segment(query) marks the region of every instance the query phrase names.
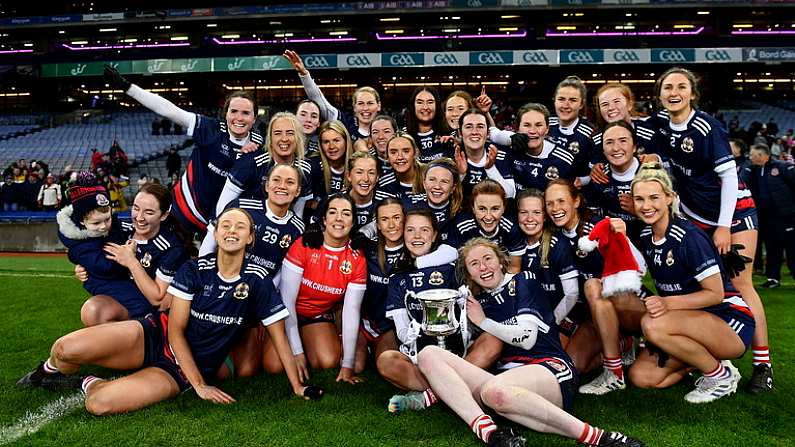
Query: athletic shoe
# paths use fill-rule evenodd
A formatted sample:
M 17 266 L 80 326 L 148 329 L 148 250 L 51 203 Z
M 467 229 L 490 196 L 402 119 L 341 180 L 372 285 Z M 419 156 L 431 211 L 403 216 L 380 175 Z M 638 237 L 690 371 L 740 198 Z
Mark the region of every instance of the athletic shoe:
M 636 358 L 636 345 L 638 341 L 636 337 L 632 336 L 628 336 L 621 339 L 621 355 L 622 365 L 625 367 L 629 367 L 635 362 Z
M 741 377 L 739 372 L 730 361 L 726 360 L 720 362 L 730 371 L 730 376 L 725 378 L 719 379 L 701 376 L 695 382 L 696 388 L 684 396 L 684 399 L 690 403 L 708 403 L 729 395 L 735 393 Z
M 34 387 L 39 387 L 53 391 L 68 389 L 80 389 L 84 377 L 76 375 L 65 375 L 59 372 L 52 373 L 48 373 L 43 369 L 44 362 L 42 362 L 36 367 L 17 382 L 17 386 L 29 388 Z
M 775 279 L 771 279 L 769 278 L 763 283 L 761 285 L 762 288 L 771 289 L 780 287 L 780 281 Z
M 500 427 L 493 431 L 489 438 L 488 447 L 526 447 L 526 440 L 511 428 L 507 427 Z
M 389 413 L 400 413 L 409 410 L 413 410 L 418 411 L 426 408 L 424 396 L 422 392 L 411 391 L 402 395 L 395 395 L 389 400 L 388 409 Z
M 752 394 L 760 394 L 764 392 L 768 392 L 773 390 L 773 378 L 771 365 L 763 362 L 762 364 L 753 365 L 753 371 L 750 380 L 746 386 L 746 391 Z
M 619 432 L 605 432 L 598 443 L 594 446 L 603 447 L 642 447 L 646 445 L 643 442 L 637 439 L 625 435 Z
M 626 385 L 624 379 L 619 377 L 610 370 L 604 367 L 601 374 L 588 384 L 582 385 L 579 389 L 579 393 L 583 394 L 600 395 L 606 394 L 612 391 L 625 389 Z

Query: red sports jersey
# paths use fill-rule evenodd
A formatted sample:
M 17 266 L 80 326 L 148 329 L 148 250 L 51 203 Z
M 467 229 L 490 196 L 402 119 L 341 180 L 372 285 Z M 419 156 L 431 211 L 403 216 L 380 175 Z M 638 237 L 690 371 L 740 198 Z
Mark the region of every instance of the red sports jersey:
M 292 244 L 288 251 L 283 266 L 302 273 L 302 280 L 296 304 L 296 311 L 299 316 L 311 318 L 332 310 L 336 305 L 342 301 L 348 287 L 366 288 L 367 277 L 366 259 L 360 251 L 354 250 L 348 245 L 340 248 L 332 248 L 325 245 L 319 249 L 314 249 L 303 246 L 301 237 Z

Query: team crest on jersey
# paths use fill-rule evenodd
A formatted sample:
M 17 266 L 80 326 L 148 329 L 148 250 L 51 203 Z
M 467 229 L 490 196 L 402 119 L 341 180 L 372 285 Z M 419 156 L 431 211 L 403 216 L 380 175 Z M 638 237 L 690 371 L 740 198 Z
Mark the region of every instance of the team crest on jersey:
M 352 263 L 348 260 L 344 260 L 340 265 L 340 272 L 347 275 L 351 273 L 352 271 Z
M 563 372 L 567 370 L 567 367 L 561 362 L 555 359 L 550 359 L 545 362 L 545 363 L 550 366 L 556 370 L 560 372 Z
M 774 168 L 776 167 L 772 168 L 770 172 L 771 176 L 778 176 L 780 172 L 779 172 L 778 168 Z
M 249 288 L 248 284 L 244 283 L 240 283 L 235 287 L 234 292 L 233 294 L 234 298 L 241 300 L 245 299 L 248 297 L 250 288 Z
M 437 286 L 441 285 L 444 281 L 444 279 L 442 273 L 438 271 L 434 271 L 430 274 L 428 282 L 432 285 Z
M 667 253 L 666 261 L 665 261 L 667 266 L 670 267 L 675 263 L 674 258 L 672 250 L 669 250 L 668 255 Z
M 694 149 L 694 141 L 689 137 L 685 137 L 682 141 L 680 146 L 683 152 L 688 153 L 692 153 Z
M 98 206 L 102 207 L 109 206 L 110 203 L 108 197 L 102 194 L 98 194 L 96 197 L 96 201 Z
M 508 295 L 514 297 L 512 296 L 516 296 L 516 287 L 515 280 L 513 279 L 507 284 L 508 288 Z
M 559 170 L 555 166 L 551 166 L 546 170 L 545 177 L 549 180 L 554 180 L 559 178 Z
M 279 244 L 280 247 L 285 249 L 289 247 L 291 243 L 292 242 L 291 237 L 289 234 L 285 234 L 280 241 Z
M 578 142 L 577 141 L 573 141 L 569 144 L 568 149 L 568 151 L 575 155 L 579 153 L 580 151 L 580 146 Z
M 151 264 L 151 258 L 152 260 L 151 254 L 147 252 L 140 261 L 140 264 L 145 268 L 149 268 Z

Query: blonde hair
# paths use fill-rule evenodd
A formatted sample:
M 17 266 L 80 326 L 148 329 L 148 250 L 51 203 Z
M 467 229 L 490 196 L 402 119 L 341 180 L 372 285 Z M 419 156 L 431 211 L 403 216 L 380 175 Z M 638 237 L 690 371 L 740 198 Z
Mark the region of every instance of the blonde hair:
M 322 137 L 325 132 L 330 131 L 334 131 L 343 136 L 346 145 L 344 158 L 343 169 L 347 168 L 351 155 L 353 144 L 349 132 L 342 122 L 336 120 L 324 122 L 318 130 L 318 139 L 321 146 L 319 151 L 322 162 L 322 168 L 325 186 L 327 195 L 331 193 L 331 173 L 329 161 L 322 147 Z M 343 173 L 343 179 L 345 176 Z
M 345 189 L 350 192 L 351 188 L 351 184 L 348 178 L 348 174 L 352 171 L 357 161 L 363 159 L 367 159 L 371 160 L 375 163 L 376 169 L 376 173 L 377 177 L 380 177 L 379 162 L 376 156 L 367 151 L 360 150 L 356 151 L 350 156 L 346 165 L 346 174 L 344 180 Z
M 669 209 L 671 216 L 680 216 L 679 205 L 679 198 L 673 187 L 672 180 L 666 171 L 659 162 L 648 162 L 642 164 L 631 183 L 631 191 L 634 195 L 634 189 L 637 184 L 643 182 L 654 182 L 658 183 L 665 194 L 673 199 Z
M 373 95 L 377 103 L 381 104 L 380 94 L 372 87 L 367 86 L 363 86 L 355 90 L 352 96 L 352 102 L 354 106 L 356 102 L 360 93 L 369 93 Z
M 469 254 L 474 248 L 482 246 L 491 249 L 498 258 L 504 274 L 509 271 L 511 264 L 509 257 L 496 243 L 488 239 L 481 237 L 476 237 L 467 241 L 458 251 L 458 258 L 456 264 L 456 272 L 458 281 L 468 286 L 474 295 L 479 294 L 483 289 L 480 285 L 475 282 L 469 274 L 466 265 L 466 259 Z
M 289 112 L 279 112 L 272 116 L 269 122 L 265 143 L 268 152 L 271 160 L 274 160 L 273 150 L 271 146 L 273 139 L 271 133 L 274 122 L 279 119 L 285 119 L 289 121 L 295 133 L 296 145 L 295 153 L 296 161 L 304 159 L 304 152 L 306 144 L 305 136 L 302 130 L 299 122 L 294 114 Z
M 536 199 L 540 201 L 543 214 L 543 227 L 541 235 L 539 239 L 540 245 L 540 265 L 545 267 L 549 265 L 549 256 L 551 249 L 551 243 L 553 235 L 552 226 L 548 219 L 546 212 L 546 208 L 544 192 L 538 189 L 533 188 L 520 191 L 516 197 L 517 211 L 523 199 Z
M 420 153 L 418 146 L 414 138 L 408 133 L 401 131 L 397 131 L 387 144 L 387 154 L 388 156 L 389 147 L 396 139 L 401 138 L 406 139 L 410 144 L 414 152 L 413 162 L 412 166 L 414 170 L 414 175 L 412 193 L 416 194 L 424 192 L 424 186 L 423 182 L 425 165 L 416 160 Z

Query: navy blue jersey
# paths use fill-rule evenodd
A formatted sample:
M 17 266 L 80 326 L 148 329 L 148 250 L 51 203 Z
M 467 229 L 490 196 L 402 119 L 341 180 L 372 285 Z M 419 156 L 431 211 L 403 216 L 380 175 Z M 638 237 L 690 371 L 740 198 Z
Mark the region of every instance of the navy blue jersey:
M 384 268 L 382 268 L 378 258 L 377 244 L 371 244 L 365 252 L 367 259 L 367 267 L 368 277 L 367 284 L 361 309 L 362 318 L 375 323 L 383 322 L 386 318 L 386 311 L 389 288 L 390 276 L 394 265 L 400 259 L 404 249 L 404 245 L 392 248 L 385 248 L 384 253 Z
M 405 184 L 399 181 L 394 172 L 392 172 L 379 178 L 375 194 L 375 200 L 380 201 L 385 199 L 388 197 L 392 197 L 403 200 L 413 193 L 413 184 Z
M 253 246 L 247 250 L 247 257 L 248 261 L 264 268 L 269 275 L 273 276 L 280 268 L 287 251 L 294 241 L 302 235 L 305 227 L 302 220 L 289 210 L 285 216 L 280 218 L 269 209 L 265 200 L 239 198 L 229 203 L 226 208 L 241 208 L 249 212 L 254 222 L 255 230 L 255 241 Z
M 434 129 L 423 133 L 418 133 L 412 136 L 417 144 L 419 149 L 419 153 L 416 158 L 422 163 L 427 163 L 436 159 L 445 157 L 449 158 L 453 158 L 453 148 L 452 144 L 442 144 L 439 140 L 438 136 Z
M 476 237 L 484 237 L 492 241 L 504 249 L 512 256 L 521 256 L 525 253 L 526 245 L 524 235 L 519 228 L 515 221 L 505 216 L 501 217 L 494 234 L 486 234 L 480 229 L 474 216 L 470 213 L 462 213 L 455 218 L 451 227 L 447 243 L 446 244 L 456 248 L 460 247 L 469 240 Z
M 536 342 L 532 348 L 528 350 L 504 342 L 500 360 L 502 363 L 517 362 L 525 362 L 530 359 L 550 357 L 570 361 L 560 344 L 559 337 L 552 309 L 549 305 L 545 294 L 532 272 L 522 272 L 518 274 L 506 274 L 502 285 L 496 289 L 479 293 L 476 298 L 481 305 L 486 317 L 500 324 L 517 324 L 517 316 L 522 315 L 529 315 L 531 319 L 538 327 L 538 332 Z
M 574 158 L 567 149 L 559 147 L 553 143 L 545 140 L 543 150 L 537 157 L 524 152 L 514 155 L 513 166 L 513 177 L 518 189 L 527 189 L 534 188 L 544 191 L 549 181 L 559 178 L 574 179 Z
M 323 167 L 323 159 L 318 155 L 305 159 L 310 163 L 312 172 L 310 176 L 313 182 L 312 187 L 314 194 L 316 200 L 321 201 L 327 196 L 338 192 L 342 192 L 344 188 L 344 170 L 341 172 L 337 172 L 332 168 L 329 167 L 330 177 L 330 191 L 327 187 Z
M 747 308 L 747 306 L 725 273 L 716 249 L 710 237 L 691 222 L 682 218 L 676 217 L 671 219 L 664 238 L 654 242 L 651 226 L 647 226 L 641 233 L 640 242 L 640 249 L 645 259 L 659 296 L 663 297 L 674 295 L 686 295 L 702 290 L 700 281 L 715 274 L 721 274 L 724 290 L 724 302 L 735 307 Z
M 574 256 L 572 248 L 565 240 L 561 241 L 557 236 L 551 236 L 549 250 L 546 264 L 542 265 L 541 252 L 541 241 L 527 245 L 526 251 L 522 258 L 522 270 L 530 272 L 534 274 L 549 299 L 550 308 L 555 309 L 564 296 L 562 284 L 562 279 L 577 278 L 579 274 L 574 262 Z
M 264 199 L 263 185 L 267 179 L 267 175 L 275 164 L 268 152 L 256 151 L 251 153 L 241 154 L 235 162 L 228 176 L 231 183 L 241 190 L 241 197 L 256 199 Z M 300 197 L 311 197 L 313 193 L 312 179 L 318 175 L 316 171 L 307 159 L 301 160 L 296 159 L 294 163 L 301 173 L 301 186 Z
M 578 240 L 580 236 L 588 236 L 594 227 L 601 219 L 597 216 L 592 216 L 591 221 L 583 223 L 582 234 L 578 235 L 576 231 L 559 230 L 558 236 L 565 240 L 568 240 L 574 251 L 575 256 L 574 258 L 576 267 L 579 272 L 581 279 L 586 280 L 593 278 L 601 278 L 603 270 L 604 260 L 600 252 L 596 249 L 586 253 L 578 248 Z
M 355 204 L 355 214 L 356 220 L 354 223 L 354 227 L 359 228 L 371 222 L 375 221 L 376 218 L 375 213 L 375 202 L 376 201 L 372 200 L 365 204 Z
M 490 176 L 486 173 L 485 165 L 488 153 L 486 154 L 481 162 L 475 163 L 467 159 L 468 166 L 466 175 L 462 180 L 463 192 L 465 197 L 470 196 L 475 185 L 479 183 Z M 509 156 L 507 152 L 499 148 L 494 166 L 502 177 L 506 180 L 513 178 L 513 161 Z
M 584 176 L 590 174 L 590 169 L 589 164 L 594 155 L 595 147 L 592 138 L 595 129 L 594 125 L 584 118 L 580 117 L 569 127 L 561 127 L 558 117 L 550 117 L 548 138 L 558 146 L 567 150 L 574 157 L 574 167 L 576 176 Z
M 735 163 L 728 141 L 728 135 L 723 125 L 713 117 L 697 109 L 686 122 L 679 125 L 671 123 L 658 129 L 660 155 L 670 163 L 672 173 L 676 181 L 677 191 L 681 201 L 682 208 L 687 214 L 705 221 L 704 223 L 716 223 L 720 214 L 721 194 L 721 182 L 718 174 L 728 169 L 735 169 Z M 665 110 L 657 114 L 658 120 L 668 121 L 668 115 Z
M 320 148 L 318 140 L 318 135 L 315 133 L 306 137 L 306 145 L 304 153 L 304 157 L 310 157 L 319 154 Z
M 439 234 L 438 239 L 444 243 L 448 238 L 451 221 L 451 204 L 449 200 L 443 205 L 437 207 L 429 202 L 425 193 L 412 194 L 407 197 L 403 198 L 403 204 L 406 211 L 413 209 L 428 209 L 432 211 L 437 220 Z
M 180 266 L 189 259 L 183 241 L 166 225 L 161 225 L 159 233 L 151 239 L 142 241 L 136 240 L 136 257 L 149 276 L 170 283 Z M 133 228 L 131 223 L 123 222 L 122 226 L 132 238 Z
M 634 157 L 632 164 L 626 173 L 620 174 L 615 173 L 608 167 L 608 174 L 609 182 L 606 184 L 600 184 L 592 181 L 587 187 L 593 192 L 592 196 L 596 198 L 595 205 L 602 209 L 602 215 L 614 218 L 619 218 L 628 223 L 638 221 L 637 217 L 621 208 L 619 200 L 620 195 L 631 195 L 631 184 L 634 177 L 640 166 L 639 161 Z
M 212 377 L 227 357 L 233 345 L 244 330 L 259 321 L 266 326 L 286 318 L 289 314 L 282 301 L 279 293 L 263 268 L 245 261 L 238 276 L 231 279 L 222 278 L 217 268 L 215 254 L 189 261 L 180 268 L 168 290 L 175 298 L 191 301 L 190 317 L 185 330 L 185 336 L 197 367 L 205 377 Z
M 458 285 L 456 281 L 455 268 L 453 264 L 447 264 L 393 274 L 389 279 L 386 315 L 392 319 L 391 315 L 404 309 L 408 311 L 412 319 L 418 322 L 422 322 L 422 305 L 415 299 L 405 299 L 407 291 L 418 292 L 434 289 L 457 289 Z M 408 300 L 408 309 L 405 307 Z
M 196 115 L 196 124 L 191 135 L 196 145 L 190 156 L 184 172 L 180 180 L 174 188 L 175 206 L 179 208 L 182 215 L 194 226 L 204 228 L 215 213 L 215 207 L 228 175 L 234 164 L 242 145 L 234 141 L 228 131 L 226 122 L 213 118 L 201 115 Z M 263 140 L 262 136 L 252 130 L 249 135 L 250 141 L 257 144 L 262 144 Z

